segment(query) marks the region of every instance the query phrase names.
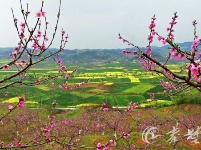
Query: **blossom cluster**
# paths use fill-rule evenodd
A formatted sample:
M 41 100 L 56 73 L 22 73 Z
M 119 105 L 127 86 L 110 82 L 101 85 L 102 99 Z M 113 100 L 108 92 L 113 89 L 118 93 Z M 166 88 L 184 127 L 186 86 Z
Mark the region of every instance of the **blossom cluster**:
M 96 150 L 109 150 L 109 147 L 115 147 L 116 145 L 116 144 L 115 140 L 110 140 L 108 143 L 104 144 L 98 143 L 96 147 Z
M 51 137 L 51 131 L 54 129 L 56 117 L 54 116 L 50 116 L 49 118 L 50 120 L 50 124 L 46 127 L 48 128 L 44 128 L 42 131 L 46 136 L 46 141 L 51 141 L 50 135 Z
M 165 88 L 163 89 L 175 89 L 175 86 L 171 83 L 173 82 L 168 81 L 170 82 L 166 82 L 162 79 L 163 80 L 160 80 L 161 85 Z
M 130 102 L 128 107 L 126 111 L 129 112 L 131 112 L 141 104 L 137 103 Z

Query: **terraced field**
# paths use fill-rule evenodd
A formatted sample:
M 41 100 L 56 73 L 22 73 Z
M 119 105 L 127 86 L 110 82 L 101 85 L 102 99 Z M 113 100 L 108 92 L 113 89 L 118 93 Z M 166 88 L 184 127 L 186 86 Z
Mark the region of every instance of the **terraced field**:
M 83 105 L 90 103 L 91 104 L 99 104 L 103 102 L 107 102 L 115 106 L 123 106 L 127 105 L 129 101 L 137 102 L 141 102 L 145 101 L 150 98 L 150 94 L 153 92 L 156 93 L 156 98 L 164 100 L 163 90 L 160 86 L 159 80 L 159 76 L 155 74 L 149 73 L 142 71 L 140 67 L 135 63 L 118 63 L 116 62 L 108 64 L 73 64 L 70 66 L 68 66 L 69 74 L 75 67 L 79 70 L 69 79 L 68 84 L 77 84 L 81 82 L 86 81 L 86 79 L 90 79 L 90 83 L 85 84 L 82 88 L 77 89 L 69 91 L 63 90 L 58 87 L 56 88 L 51 86 L 54 81 L 48 82 L 46 84 L 38 86 L 15 88 L 15 87 L 8 89 L 1 90 L 0 96 L 1 96 L 0 101 L 5 102 L 15 102 L 16 94 L 21 95 L 26 97 L 27 101 L 26 105 L 32 107 L 36 107 L 42 105 L 48 105 L 55 101 L 59 103 L 59 107 L 65 107 Z M 37 76 L 38 77 L 44 75 L 51 75 L 57 73 L 57 70 L 51 70 L 43 68 L 44 64 L 42 67 L 39 66 L 30 72 L 29 71 L 29 75 Z M 0 71 L 0 77 L 2 78 L 14 72 L 12 69 L 8 71 Z M 5 97 L 5 92 L 9 92 L 9 97 Z M 175 71 L 179 66 L 172 66 L 172 68 L 175 67 Z M 165 100 L 170 100 L 170 98 L 165 98 Z M 61 78 L 56 81 L 60 82 Z M 34 80 L 30 78 L 26 80 Z

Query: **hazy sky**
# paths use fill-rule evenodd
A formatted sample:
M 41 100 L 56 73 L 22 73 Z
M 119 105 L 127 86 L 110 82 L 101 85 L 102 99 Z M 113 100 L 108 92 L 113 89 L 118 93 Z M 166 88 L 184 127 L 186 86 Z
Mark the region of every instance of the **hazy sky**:
M 198 33 L 201 33 L 201 0 L 62 0 L 61 17 L 59 24 L 59 29 L 64 28 L 68 33 L 70 37 L 68 45 L 65 47 L 68 49 L 102 48 L 123 48 L 128 46 L 124 44 L 118 39 L 118 33 L 120 33 L 127 39 L 140 46 L 146 46 L 147 44 L 148 26 L 151 18 L 155 13 L 157 20 L 157 25 L 156 29 L 161 35 L 166 36 L 166 27 L 168 27 L 173 13 L 177 11 L 179 16 L 178 23 L 175 28 L 176 32 L 176 42 L 192 41 L 193 37 L 193 33 L 192 20 L 196 19 L 198 22 Z M 0 17 L 1 21 L 0 26 L 0 47 L 14 47 L 17 43 L 17 34 L 12 21 L 11 7 L 13 8 L 17 18 L 20 18 L 20 5 L 19 0 L 1 0 L 0 11 Z M 59 0 L 45 0 L 45 10 L 47 13 L 47 19 L 50 23 L 50 28 L 47 32 L 50 34 L 56 19 L 56 15 L 58 8 Z M 41 0 L 22 0 L 23 4 L 29 3 L 32 14 L 29 18 L 31 22 L 36 20 L 35 13 L 40 7 Z M 58 35 L 52 47 L 58 47 L 59 43 L 59 39 L 60 31 Z M 152 45 L 157 45 L 160 43 L 156 42 Z

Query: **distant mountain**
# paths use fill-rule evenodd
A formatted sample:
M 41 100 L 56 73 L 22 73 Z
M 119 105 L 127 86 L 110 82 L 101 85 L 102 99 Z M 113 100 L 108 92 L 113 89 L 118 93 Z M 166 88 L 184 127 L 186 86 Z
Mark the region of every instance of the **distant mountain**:
M 132 56 L 124 55 L 122 52 L 123 49 L 94 49 L 92 50 L 66 50 L 61 53 L 61 58 L 67 62 L 83 62 L 87 63 L 96 62 L 109 62 L 107 63 L 114 61 L 123 61 L 127 60 L 131 61 L 133 57 Z M 71 51 L 71 53 L 68 52 Z
M 123 49 L 89 49 L 77 50 L 79 49 L 71 50 L 65 49 L 60 53 L 60 57 L 66 62 L 75 62 L 90 63 L 103 62 L 122 61 L 130 61 L 134 60 L 134 57 L 131 55 L 124 55 L 122 52 Z M 170 46 L 166 45 L 161 47 L 154 46 L 152 47 L 153 53 L 152 51 L 152 56 L 154 56 L 159 59 L 157 60 L 164 61 L 168 53 L 167 48 Z M 13 50 L 13 48 L 0 48 L 0 60 L 3 59 L 10 59 L 9 53 L 10 54 Z M 185 42 L 183 43 L 178 43 L 179 46 L 180 44 L 181 49 L 186 50 L 190 50 L 190 49 L 192 42 Z M 133 50 L 136 48 L 124 48 L 127 50 Z M 52 51 L 57 50 L 53 48 L 54 49 L 49 49 Z M 143 50 L 147 49 L 143 47 L 142 50 Z

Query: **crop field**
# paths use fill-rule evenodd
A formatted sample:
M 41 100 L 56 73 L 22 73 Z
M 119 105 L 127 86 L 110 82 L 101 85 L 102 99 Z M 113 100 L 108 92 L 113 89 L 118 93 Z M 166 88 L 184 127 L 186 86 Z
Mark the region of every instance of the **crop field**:
M 56 101 L 60 107 L 75 107 L 80 105 L 91 104 L 99 104 L 103 102 L 109 103 L 115 106 L 123 106 L 127 105 L 129 101 L 136 102 L 142 102 L 147 101 L 150 97 L 150 93 L 156 93 L 156 99 L 166 100 L 170 101 L 172 99 L 168 97 L 164 98 L 163 88 L 160 85 L 159 79 L 162 79 L 156 74 L 145 72 L 135 63 L 131 62 L 122 63 L 112 62 L 114 63 L 103 64 L 99 63 L 95 64 L 68 64 L 68 73 L 71 73 L 74 68 L 77 68 L 78 71 L 74 74 L 71 77 L 68 81 L 68 84 L 78 84 L 90 78 L 90 82 L 85 84 L 83 87 L 72 90 L 63 90 L 58 87 L 52 87 L 53 82 L 57 83 L 61 83 L 62 78 L 58 78 L 57 81 L 50 81 L 44 84 L 38 86 L 22 87 L 12 87 L 8 89 L 1 90 L 0 97 L 1 97 L 0 102 L 16 102 L 15 100 L 17 95 L 21 95 L 26 97 L 27 101 L 26 105 L 30 107 L 37 107 L 43 105 L 49 105 L 53 102 Z M 54 75 L 58 72 L 57 69 L 52 70 L 48 69 L 50 65 L 49 64 L 47 68 L 43 63 L 41 66 L 38 66 L 29 72 L 29 78 L 24 80 L 36 80 L 32 78 L 37 78 L 41 76 Z M 7 76 L 15 72 L 14 70 L 5 71 L 1 70 L 0 73 L 0 78 Z M 179 66 L 172 66 L 171 65 L 172 69 L 178 70 Z M 4 96 L 7 91 L 10 95 L 7 97 Z

